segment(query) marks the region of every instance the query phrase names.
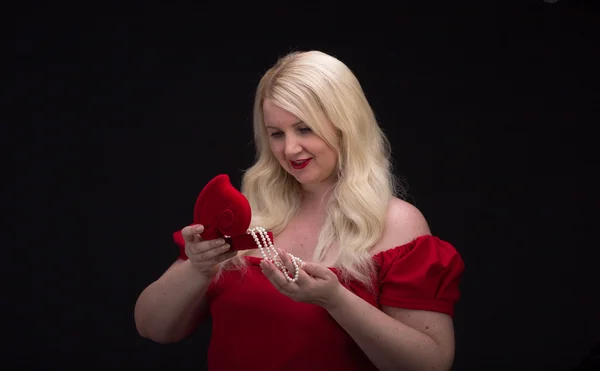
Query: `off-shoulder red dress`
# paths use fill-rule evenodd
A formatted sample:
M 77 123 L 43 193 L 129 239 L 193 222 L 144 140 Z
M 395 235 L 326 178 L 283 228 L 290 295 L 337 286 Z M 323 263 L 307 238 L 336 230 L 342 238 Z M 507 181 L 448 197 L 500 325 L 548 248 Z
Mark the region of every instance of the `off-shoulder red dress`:
M 348 371 L 358 371 L 377 370 L 345 330 L 320 306 L 296 302 L 277 291 L 262 273 L 259 264 L 261 259 L 256 257 L 246 257 L 249 264 L 246 272 L 228 271 L 217 281 L 213 281 L 208 290 L 209 313 L 213 320 L 211 340 L 208 351 L 208 370 L 213 371 L 271 371 L 341 370 Z M 441 312 L 453 316 L 455 304 L 459 298 L 459 282 L 464 266 L 462 258 L 452 245 L 434 236 L 427 235 L 419 237 L 407 244 L 395 247 L 374 256 L 378 269 L 375 286 L 377 295 L 373 295 L 361 283 L 353 282 L 346 285 L 348 289 L 375 307 L 388 306 Z M 186 259 L 181 241 L 176 240 L 180 246 L 180 257 Z M 329 269 L 338 273 L 334 267 Z

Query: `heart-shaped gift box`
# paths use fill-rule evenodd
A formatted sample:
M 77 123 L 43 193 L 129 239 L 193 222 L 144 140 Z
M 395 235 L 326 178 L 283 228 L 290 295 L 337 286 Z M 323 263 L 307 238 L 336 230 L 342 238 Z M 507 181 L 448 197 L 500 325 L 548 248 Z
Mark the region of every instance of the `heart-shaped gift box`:
M 204 230 L 201 234 L 202 239 L 209 240 L 223 238 L 230 244 L 232 250 L 246 250 L 258 248 L 252 236 L 247 232 L 251 222 L 252 214 L 250 205 L 246 197 L 231 184 L 229 176 L 221 173 L 211 180 L 201 191 L 196 201 L 193 214 L 193 224 L 200 224 L 204 226 Z M 176 231 L 173 236 L 180 248 L 180 258 L 187 259 L 185 252 L 185 243 L 181 231 Z M 272 232 L 268 232 L 269 238 L 273 240 Z

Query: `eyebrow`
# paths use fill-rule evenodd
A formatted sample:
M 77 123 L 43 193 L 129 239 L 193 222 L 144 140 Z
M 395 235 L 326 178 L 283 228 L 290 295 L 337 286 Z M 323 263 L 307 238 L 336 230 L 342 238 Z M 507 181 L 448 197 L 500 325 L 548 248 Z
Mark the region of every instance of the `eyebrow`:
M 299 121 L 291 125 L 293 126 L 297 126 L 301 124 L 305 124 L 304 123 L 303 121 Z M 266 126 L 267 128 L 272 129 L 279 130 L 279 128 L 270 126 Z

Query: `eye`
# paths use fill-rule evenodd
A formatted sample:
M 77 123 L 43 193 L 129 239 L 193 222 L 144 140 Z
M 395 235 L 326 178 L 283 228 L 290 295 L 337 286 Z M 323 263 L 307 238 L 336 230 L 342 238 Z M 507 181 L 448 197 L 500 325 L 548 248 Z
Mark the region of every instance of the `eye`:
M 269 135 L 273 138 L 277 138 L 279 137 L 284 133 L 279 132 L 275 132 Z
M 310 128 L 306 127 L 307 128 L 303 128 L 299 129 L 301 133 L 305 134 L 308 133 L 312 132 L 312 130 Z

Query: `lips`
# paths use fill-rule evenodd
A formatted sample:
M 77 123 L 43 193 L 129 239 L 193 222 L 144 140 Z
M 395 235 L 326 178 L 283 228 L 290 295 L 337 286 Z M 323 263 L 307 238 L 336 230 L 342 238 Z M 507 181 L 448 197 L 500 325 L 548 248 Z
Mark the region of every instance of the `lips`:
M 310 159 L 306 159 L 295 161 L 290 161 L 290 165 L 295 169 L 302 169 L 307 166 L 312 159 L 308 158 Z

